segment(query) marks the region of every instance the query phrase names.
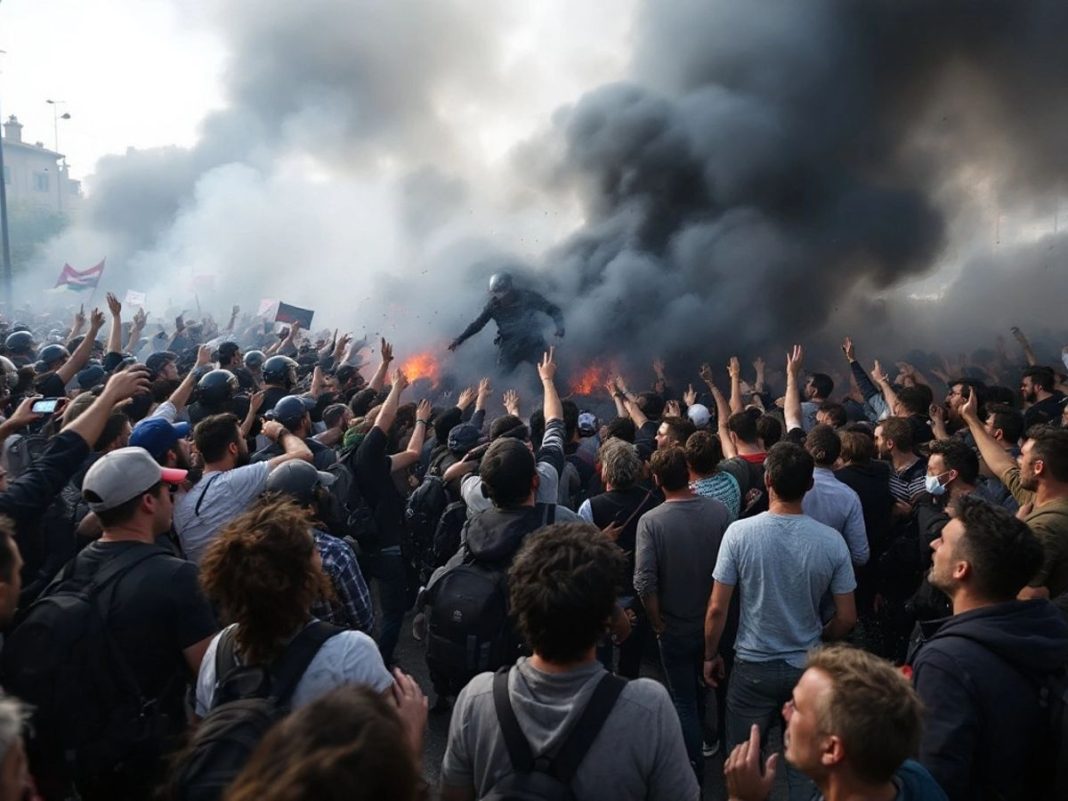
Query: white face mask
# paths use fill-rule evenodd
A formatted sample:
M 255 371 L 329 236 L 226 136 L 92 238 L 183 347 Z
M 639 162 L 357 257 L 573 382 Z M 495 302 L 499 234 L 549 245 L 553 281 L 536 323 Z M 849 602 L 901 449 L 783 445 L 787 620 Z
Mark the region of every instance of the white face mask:
M 944 495 L 946 491 L 946 486 L 940 483 L 938 474 L 937 476 L 927 475 L 925 481 L 925 490 L 931 495 L 936 497 Z M 942 473 L 941 475 L 946 475 L 946 473 Z

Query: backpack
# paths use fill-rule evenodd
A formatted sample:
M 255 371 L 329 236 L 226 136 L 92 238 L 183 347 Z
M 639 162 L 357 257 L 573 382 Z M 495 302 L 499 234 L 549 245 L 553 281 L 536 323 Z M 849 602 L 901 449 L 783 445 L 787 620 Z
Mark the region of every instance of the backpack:
M 529 744 L 521 730 L 509 697 L 508 678 L 510 668 L 506 667 L 498 670 L 493 679 L 493 697 L 496 714 L 514 772 L 496 783 L 487 795 L 483 796 L 483 801 L 575 801 L 570 784 L 581 763 L 606 722 L 619 696 L 627 684 L 626 680 L 606 672 L 598 684 L 574 727 L 553 758 L 534 757 Z
M 16 478 L 25 473 L 27 469 L 39 459 L 49 442 L 49 438 L 40 433 L 32 433 L 23 435 L 16 435 L 11 438 L 5 452 L 7 468 L 11 478 Z
M 170 727 L 156 700 L 145 698 L 126 659 L 119 650 L 107 626 L 107 616 L 120 580 L 138 565 L 167 551 L 154 546 L 147 548 L 131 548 L 102 565 L 91 578 L 76 575 L 77 560 L 71 560 L 31 606 L 5 644 L 2 652 L 4 688 L 34 707 L 30 751 L 45 758 L 64 757 L 73 775 L 99 774 L 117 768 L 126 757 L 143 750 L 158 752 Z
M 462 531 L 467 519 L 467 505 L 462 499 L 451 503 L 446 507 L 439 520 L 434 533 L 432 548 L 432 567 L 436 568 L 445 565 L 448 561 L 460 548 Z
M 476 675 L 511 664 L 517 655 L 520 646 L 509 619 L 506 564 L 481 562 L 465 550 L 454 565 L 445 567 L 427 589 L 426 603 L 431 607 L 427 617 L 426 659 L 433 684 L 439 695 L 455 695 Z M 555 504 L 540 504 L 543 513 L 530 532 L 555 522 Z
M 438 523 L 450 500 L 443 480 L 438 475 L 428 474 L 408 498 L 405 510 L 405 520 L 415 548 L 420 552 L 432 547 Z
M 290 699 L 306 670 L 324 643 L 343 629 L 317 620 L 303 629 L 288 645 L 282 655 L 269 666 L 243 666 L 237 662 L 234 647 L 234 627 L 227 629 L 220 636 L 216 647 L 215 664 L 218 686 L 213 699 L 213 707 L 199 725 L 175 769 L 175 796 L 182 801 L 217 801 L 243 768 L 268 729 L 290 711 Z
M 372 510 L 359 488 L 355 473 L 345 460 L 340 460 L 325 470 L 337 479 L 329 489 L 329 493 L 324 510 L 324 520 L 332 535 L 355 542 L 363 552 L 375 552 L 380 548 L 379 529 Z

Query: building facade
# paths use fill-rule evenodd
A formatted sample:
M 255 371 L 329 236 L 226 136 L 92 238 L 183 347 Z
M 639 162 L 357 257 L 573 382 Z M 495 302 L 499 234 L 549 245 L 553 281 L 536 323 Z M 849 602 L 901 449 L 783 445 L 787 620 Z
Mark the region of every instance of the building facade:
M 82 199 L 80 181 L 70 179 L 68 169 L 63 155 L 47 148 L 39 141 L 32 144 L 23 141 L 21 124 L 13 114 L 3 125 L 3 147 L 4 177 L 7 201 L 10 208 L 25 208 L 34 207 L 69 216 L 76 214 Z

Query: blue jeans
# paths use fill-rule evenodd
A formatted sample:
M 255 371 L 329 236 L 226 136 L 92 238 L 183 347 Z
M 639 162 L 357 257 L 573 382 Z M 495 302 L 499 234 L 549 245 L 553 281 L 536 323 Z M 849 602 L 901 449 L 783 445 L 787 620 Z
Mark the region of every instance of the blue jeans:
M 737 745 L 748 740 L 752 724 L 757 724 L 761 732 L 762 745 L 766 748 L 768 733 L 772 726 L 779 726 L 785 734 L 785 722 L 782 716 L 783 705 L 791 698 L 793 689 L 804 671 L 779 660 L 764 662 L 748 662 L 736 657 L 728 683 L 726 717 L 727 755 Z M 808 801 L 814 794 L 816 788 L 810 780 L 784 761 L 790 801 Z
M 701 680 L 704 644 L 702 634 L 691 637 L 682 637 L 665 632 L 659 639 L 659 649 L 667 686 L 680 721 L 687 754 L 700 782 L 703 778 L 702 734 L 706 691 Z
M 400 634 L 404 615 L 408 608 L 407 589 L 407 581 L 404 562 L 399 548 L 385 548 L 381 552 L 365 556 L 360 565 L 368 576 L 374 578 L 378 585 L 378 598 L 382 615 L 382 622 L 378 629 L 377 641 L 383 661 L 388 667 L 392 665 L 393 656 Z

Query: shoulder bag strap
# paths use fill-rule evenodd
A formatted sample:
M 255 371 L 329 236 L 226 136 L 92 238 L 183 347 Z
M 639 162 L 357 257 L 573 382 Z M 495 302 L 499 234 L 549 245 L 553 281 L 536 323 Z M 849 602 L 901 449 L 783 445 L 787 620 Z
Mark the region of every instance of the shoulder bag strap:
M 549 773 L 564 784 L 570 784 L 577 770 L 609 716 L 620 694 L 627 685 L 627 681 L 610 673 L 606 673 L 595 689 L 583 712 L 552 762 Z
M 644 510 L 645 505 L 653 494 L 651 489 L 646 492 L 646 494 L 623 524 L 621 528 L 625 530 L 635 518 L 637 516 Z
M 200 515 L 200 510 L 205 498 L 205 497 L 213 482 L 222 475 L 222 472 L 218 472 L 211 476 L 205 483 L 205 485 L 195 506 L 194 513 L 198 518 Z
M 513 769 L 518 773 L 530 773 L 534 767 L 534 759 L 529 743 L 521 730 L 509 697 L 508 682 L 510 666 L 505 666 L 498 670 L 493 676 L 493 697 L 496 714 Z
M 324 643 L 345 629 L 320 621 L 315 621 L 305 627 L 287 646 L 284 652 L 274 663 L 271 668 L 272 680 L 272 697 L 276 704 L 286 705 L 310 664 Z

